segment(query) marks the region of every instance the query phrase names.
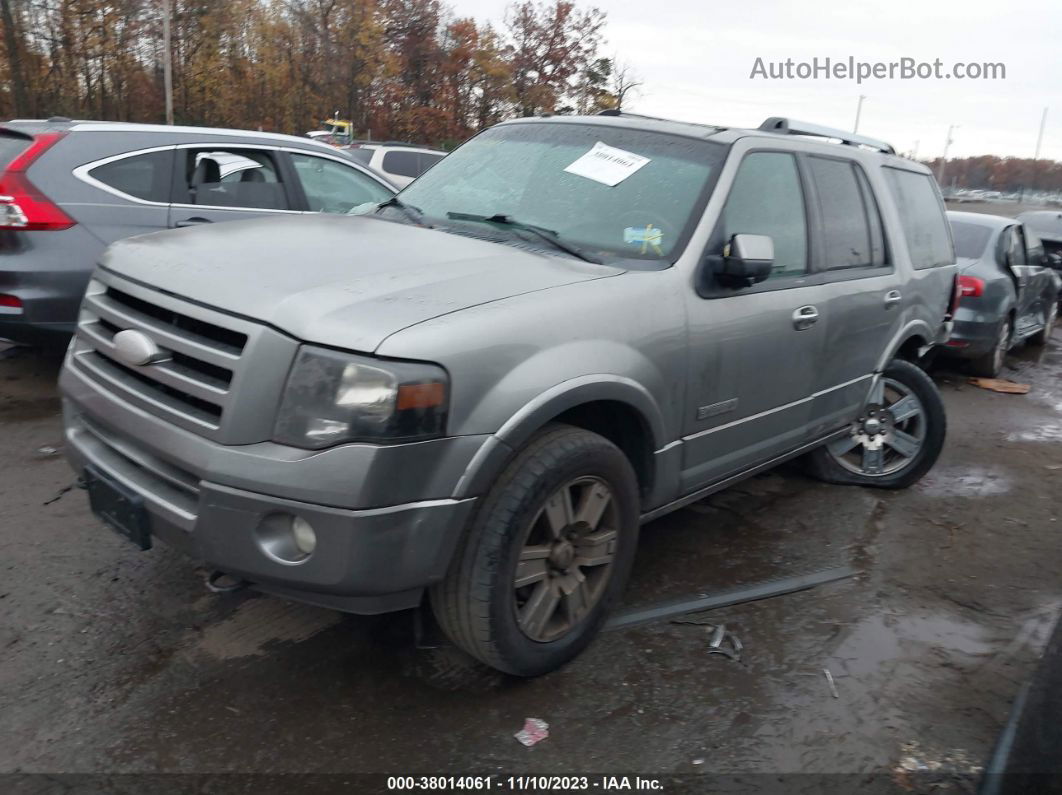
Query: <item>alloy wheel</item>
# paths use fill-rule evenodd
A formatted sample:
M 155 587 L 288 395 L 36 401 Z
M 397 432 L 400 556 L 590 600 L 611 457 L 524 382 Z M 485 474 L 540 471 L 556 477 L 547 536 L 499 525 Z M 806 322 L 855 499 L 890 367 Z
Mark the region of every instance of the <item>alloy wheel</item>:
M 517 625 L 525 636 L 540 643 L 554 641 L 567 634 L 587 616 L 600 600 L 611 573 L 618 536 L 618 510 L 609 484 L 599 477 L 586 476 L 569 481 L 551 494 L 528 527 L 519 556 L 513 581 Z
M 827 445 L 828 452 L 842 467 L 854 473 L 871 477 L 879 477 L 892 474 L 905 468 L 917 457 L 924 444 L 927 426 L 925 408 L 911 389 L 894 379 L 882 377 L 878 379 L 871 391 L 868 402 L 861 415 L 852 425 L 850 434 Z

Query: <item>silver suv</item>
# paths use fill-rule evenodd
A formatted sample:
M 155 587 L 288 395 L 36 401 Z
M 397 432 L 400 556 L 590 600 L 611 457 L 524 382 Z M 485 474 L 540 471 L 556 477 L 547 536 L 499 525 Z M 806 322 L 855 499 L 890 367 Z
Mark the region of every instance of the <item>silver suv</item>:
M 526 119 L 500 124 L 477 136 L 370 215 L 287 217 L 144 235 L 112 245 L 93 276 L 62 374 L 68 452 L 98 516 L 145 550 L 158 538 L 263 591 L 360 614 L 423 607 L 456 645 L 495 668 L 526 677 L 554 669 L 586 647 L 619 597 L 634 562 L 639 526 L 784 460 L 805 454 L 812 471 L 832 482 L 900 489 L 930 469 L 945 439 L 945 416 L 938 392 L 914 360 L 945 338 L 956 293 L 953 249 L 939 191 L 928 170 L 870 139 L 775 118 L 754 131 L 695 125 L 624 115 Z

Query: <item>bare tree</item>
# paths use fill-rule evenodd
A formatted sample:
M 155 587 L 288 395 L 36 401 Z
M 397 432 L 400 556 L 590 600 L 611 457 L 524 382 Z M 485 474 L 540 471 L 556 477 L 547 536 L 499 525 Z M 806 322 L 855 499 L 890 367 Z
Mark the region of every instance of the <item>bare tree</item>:
M 637 89 L 643 86 L 643 82 L 628 63 L 613 58 L 610 79 L 610 91 L 615 98 L 615 110 L 622 111 L 625 102 L 632 93 L 638 93 Z

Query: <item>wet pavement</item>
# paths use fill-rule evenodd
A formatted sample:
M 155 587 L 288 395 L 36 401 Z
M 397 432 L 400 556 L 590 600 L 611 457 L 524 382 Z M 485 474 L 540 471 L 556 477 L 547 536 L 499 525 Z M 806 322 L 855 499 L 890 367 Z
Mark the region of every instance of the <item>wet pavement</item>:
M 1004 395 L 972 387 L 959 372 L 935 372 L 948 409 L 948 441 L 938 465 L 921 483 L 902 493 L 826 485 L 805 478 L 795 464 L 753 479 L 646 526 L 626 603 L 636 605 L 842 565 L 857 567 L 859 576 L 800 593 L 702 614 L 696 620 L 725 623 L 744 643 L 741 661 L 707 653 L 711 632 L 704 626 L 666 622 L 604 634 L 581 657 L 560 671 L 533 681 L 489 679 L 457 691 L 443 691 L 426 679 L 424 656 L 411 650 L 408 617 L 358 618 L 248 593 L 217 595 L 205 591 L 202 568 L 163 546 L 142 554 L 94 521 L 62 457 L 54 358 L 23 352 L 0 352 L 0 427 L 5 455 L 0 463 L 0 772 L 517 774 L 624 773 L 683 775 L 687 784 L 714 774 L 816 773 L 873 776 L 896 787 L 910 786 L 910 771 L 928 771 L 932 782 L 964 789 L 986 758 L 1062 607 L 1062 335 L 1043 353 L 1023 348 L 1010 357 L 1004 376 L 1033 385 L 1029 395 Z M 552 736 L 530 749 L 512 738 L 528 716 L 547 720 Z

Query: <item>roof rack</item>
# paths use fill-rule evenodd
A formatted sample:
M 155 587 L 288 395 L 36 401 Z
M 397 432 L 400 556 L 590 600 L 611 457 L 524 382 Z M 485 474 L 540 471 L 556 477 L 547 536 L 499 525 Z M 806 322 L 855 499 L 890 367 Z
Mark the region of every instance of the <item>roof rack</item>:
M 785 135 L 800 135 L 820 137 L 840 140 L 845 145 L 869 148 L 889 154 L 895 154 L 894 148 L 886 142 L 837 129 L 824 126 L 781 117 L 769 117 L 757 128 L 761 131 L 777 133 Z

